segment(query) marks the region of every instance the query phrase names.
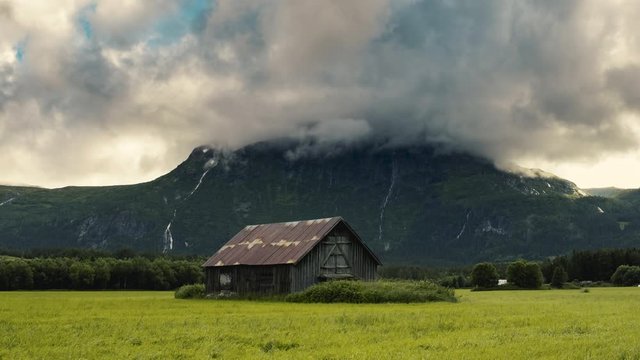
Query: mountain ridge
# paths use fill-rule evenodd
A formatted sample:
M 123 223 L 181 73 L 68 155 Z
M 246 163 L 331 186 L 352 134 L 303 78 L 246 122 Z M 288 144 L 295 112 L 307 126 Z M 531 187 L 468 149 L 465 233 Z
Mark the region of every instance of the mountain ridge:
M 99 187 L 71 187 L 56 189 L 0 186 L 0 204 L 14 198 L 0 208 L 0 247 L 23 249 L 37 247 L 84 247 L 104 249 L 131 248 L 142 251 L 210 254 L 247 224 L 342 216 L 360 233 L 368 244 L 387 262 L 407 264 L 455 264 L 486 260 L 514 259 L 518 257 L 539 258 L 578 249 L 638 245 L 640 218 L 634 196 L 624 199 L 583 196 L 573 182 L 558 178 L 531 178 L 498 170 L 490 161 L 460 153 L 443 153 L 427 146 L 384 147 L 373 144 L 345 146 L 327 156 L 317 150 L 302 156 L 289 156 L 299 148 L 296 142 L 256 143 L 233 152 L 202 146 L 195 148 L 188 158 L 167 174 L 142 184 Z

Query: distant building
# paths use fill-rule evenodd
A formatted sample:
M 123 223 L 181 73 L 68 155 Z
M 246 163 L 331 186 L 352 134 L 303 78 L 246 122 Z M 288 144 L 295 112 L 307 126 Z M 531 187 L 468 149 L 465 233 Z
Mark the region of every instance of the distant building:
M 377 268 L 381 263 L 379 259 L 346 222 L 341 217 L 246 226 L 204 263 L 207 293 L 220 293 L 229 292 L 241 294 L 278 294 L 300 291 L 318 282 L 333 279 L 358 279 L 368 281 L 375 280 Z
M 507 285 L 508 283 L 509 282 L 505 279 L 499 279 L 498 282 L 498 286 Z

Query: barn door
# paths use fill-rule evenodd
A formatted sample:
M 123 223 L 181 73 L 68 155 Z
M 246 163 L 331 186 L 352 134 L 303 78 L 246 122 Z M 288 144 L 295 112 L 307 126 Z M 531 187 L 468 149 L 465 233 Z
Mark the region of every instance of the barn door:
M 353 274 L 352 267 L 352 244 L 348 236 L 342 235 L 331 235 L 322 243 L 321 262 L 321 274 L 328 278 L 335 277 L 348 277 Z
M 270 266 L 266 266 L 257 269 L 257 289 L 256 289 L 258 293 L 272 293 L 274 289 L 274 268 Z

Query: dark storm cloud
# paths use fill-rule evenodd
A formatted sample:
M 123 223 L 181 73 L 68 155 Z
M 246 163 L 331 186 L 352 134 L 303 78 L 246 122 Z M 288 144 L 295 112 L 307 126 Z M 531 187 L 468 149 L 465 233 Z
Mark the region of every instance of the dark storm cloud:
M 609 86 L 618 93 L 627 108 L 636 111 L 640 111 L 640 64 L 634 64 L 625 67 L 611 70 L 607 73 L 607 81 Z
M 0 25 L 0 44 L 0 79 L 0 150 L 21 148 L 36 163 L 48 168 L 68 168 L 67 177 L 52 182 L 58 184 L 97 170 L 96 183 L 126 168 L 134 180 L 172 168 L 194 146 L 205 143 L 235 148 L 256 141 L 287 137 L 313 139 L 291 157 L 319 151 L 312 146 L 380 138 L 392 143 L 428 143 L 481 155 L 503 163 L 524 158 L 565 160 L 586 159 L 636 148 L 639 140 L 630 121 L 640 110 L 638 96 L 640 44 L 637 21 L 640 5 L 633 1 L 392 1 L 382 0 L 322 1 L 222 1 L 197 8 L 197 15 L 183 18 L 197 2 L 156 0 L 153 7 L 143 7 L 137 2 L 76 2 L 60 0 L 67 16 L 51 19 L 49 9 L 31 9 L 16 2 L 0 4 L 0 16 L 15 19 Z M 25 41 L 24 61 L 16 62 L 11 53 L 19 41 Z M 7 168 L 20 161 L 9 156 L 0 166 Z M 149 159 L 158 159 L 158 168 L 150 171 Z
M 620 110 L 603 76 L 603 67 L 608 60 L 612 34 L 629 31 L 620 24 L 621 13 L 601 10 L 594 2 L 555 1 L 543 2 L 475 1 L 355 2 L 326 2 L 320 10 L 315 3 L 283 1 L 250 6 L 243 2 L 230 4 L 210 19 L 211 33 L 225 29 L 223 38 L 215 38 L 215 45 L 225 44 L 238 56 L 229 65 L 244 81 L 246 97 L 234 96 L 234 101 L 214 101 L 214 107 L 226 116 L 260 129 L 251 138 L 241 137 L 241 143 L 275 135 L 261 129 L 260 122 L 268 122 L 278 132 L 317 122 L 356 118 L 365 120 L 372 129 L 371 136 L 389 137 L 392 142 L 430 142 L 470 151 L 502 161 L 523 156 L 570 159 L 595 156 L 604 152 L 629 149 L 637 144 L 637 140 L 617 114 Z M 289 91 L 294 94 L 295 102 L 283 105 L 261 95 Z
M 383 83 L 396 85 L 396 90 L 380 106 L 381 126 L 387 126 L 389 118 L 394 118 L 394 99 L 403 98 L 402 111 L 408 112 L 400 128 L 396 122 L 392 127 L 400 134 L 421 132 L 427 140 L 441 141 L 496 158 L 534 154 L 553 157 L 582 155 L 613 147 L 624 148 L 635 143 L 612 117 L 616 110 L 605 88 L 599 68 L 606 45 L 605 38 L 612 29 L 604 28 L 590 39 L 585 34 L 583 14 L 579 6 L 551 3 L 474 2 L 460 3 L 420 2 L 411 6 L 392 20 L 372 58 L 376 60 L 388 58 L 385 63 L 375 62 L 369 72 L 379 74 L 392 74 L 390 78 L 383 78 L 375 85 L 384 89 Z

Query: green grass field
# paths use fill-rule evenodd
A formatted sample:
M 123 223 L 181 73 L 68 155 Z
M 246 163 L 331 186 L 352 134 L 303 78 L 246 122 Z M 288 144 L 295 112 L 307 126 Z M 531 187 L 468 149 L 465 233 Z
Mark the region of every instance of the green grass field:
M 586 293 L 576 290 L 480 292 L 458 291 L 460 303 L 355 305 L 341 304 L 303 304 L 244 301 L 175 300 L 170 292 L 0 292 L 0 359 L 186 359 L 233 358 L 264 359 L 512 359 L 640 359 L 640 288 L 595 288 Z

